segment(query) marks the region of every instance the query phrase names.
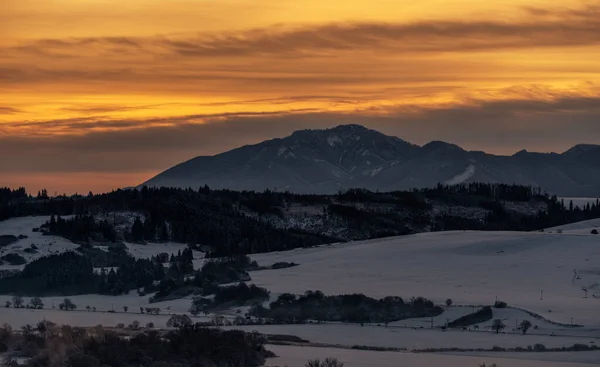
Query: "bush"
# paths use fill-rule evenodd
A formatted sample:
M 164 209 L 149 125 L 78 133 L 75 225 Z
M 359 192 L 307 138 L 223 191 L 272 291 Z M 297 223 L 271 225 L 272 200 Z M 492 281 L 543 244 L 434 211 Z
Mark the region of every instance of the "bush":
M 18 241 L 18 239 L 16 236 L 12 235 L 0 235 L 0 247 L 2 247 L 10 245 Z
M 24 302 L 23 298 L 20 296 L 13 296 L 12 301 L 13 307 L 16 308 L 23 308 Z
M 69 298 L 65 298 L 63 302 L 59 304 L 59 308 L 62 310 L 68 311 L 72 311 L 76 309 L 77 307 Z
M 344 365 L 343 363 L 339 361 L 335 358 L 327 358 L 323 361 L 318 360 L 320 359 L 316 359 L 308 361 L 305 367 L 343 367 Z
M 35 297 L 30 299 L 30 306 L 35 309 L 43 309 L 44 305 L 43 301 L 39 297 Z
M 501 319 L 495 319 L 492 324 L 492 330 L 496 331 L 496 333 L 498 333 L 505 328 L 506 328 L 506 326 Z
M 502 301 L 496 301 L 494 305 L 495 308 L 499 308 L 500 309 L 505 308 L 507 307 L 507 303 Z
M 276 301 L 270 303 L 269 308 L 265 308 L 260 305 L 253 306 L 248 314 L 254 317 L 272 319 L 279 323 L 297 323 L 309 320 L 358 323 L 373 322 L 387 323 L 409 318 L 437 316 L 443 312 L 441 308 L 436 306 L 430 301 L 422 297 L 414 298 L 407 302 L 399 297 L 387 297 L 379 300 L 368 297 L 362 294 L 353 294 L 333 296 L 326 296 L 320 291 L 309 291 L 299 297 L 292 294 L 281 294 Z
M 0 257 L 0 261 L 1 260 L 8 262 L 11 265 L 23 265 L 27 263 L 26 259 L 20 255 L 11 253 L 4 256 Z
M 593 229 L 591 232 L 591 234 L 596 235 L 600 234 L 599 233 L 597 229 Z
M 544 344 L 536 344 L 533 346 L 533 350 L 537 352 L 542 352 L 546 351 L 547 348 L 546 347 Z
M 252 285 L 249 286 L 244 283 L 240 283 L 237 285 L 211 288 L 211 291 L 214 292 L 214 298 L 211 300 L 207 298 L 199 297 L 194 297 L 190 311 L 194 315 L 200 314 L 202 312 L 207 310 L 217 308 L 226 305 L 230 307 L 238 306 L 242 306 L 247 304 L 258 303 L 269 299 L 269 294 L 268 290 Z
M 288 268 L 297 266 L 298 264 L 291 262 L 292 263 L 284 262 L 277 262 L 271 266 L 271 269 L 276 270 Z
M 192 325 L 192 321 L 189 316 L 185 315 L 172 315 L 166 324 L 167 327 L 178 328 L 179 328 Z

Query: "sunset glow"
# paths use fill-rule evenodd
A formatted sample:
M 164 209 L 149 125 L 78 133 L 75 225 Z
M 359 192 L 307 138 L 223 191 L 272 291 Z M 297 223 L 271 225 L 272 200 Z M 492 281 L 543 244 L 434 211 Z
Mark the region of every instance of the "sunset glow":
M 597 143 L 600 127 L 600 1 L 557 0 L 509 0 L 489 2 L 477 0 L 424 0 L 416 2 L 384 0 L 326 1 L 308 0 L 170 0 L 0 0 L 0 155 L 0 184 L 63 192 L 106 190 L 138 184 L 171 165 L 201 154 L 213 154 L 242 145 L 284 135 L 296 129 L 326 127 L 346 122 L 360 123 L 419 144 L 432 140 L 448 140 L 469 149 L 484 149 L 493 153 L 511 154 L 520 149 L 561 152 L 574 143 Z M 530 133 L 527 146 L 516 135 Z

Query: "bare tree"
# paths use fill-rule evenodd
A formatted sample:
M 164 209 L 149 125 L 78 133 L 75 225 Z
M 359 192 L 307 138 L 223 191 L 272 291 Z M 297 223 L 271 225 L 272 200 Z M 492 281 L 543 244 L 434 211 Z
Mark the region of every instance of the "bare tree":
M 30 304 L 32 308 L 37 309 L 43 309 L 44 305 L 44 304 L 40 297 L 35 297 L 30 299 Z
M 23 308 L 23 304 L 24 302 L 22 297 L 20 296 L 13 296 L 12 301 L 13 307 L 16 308 Z
M 496 331 L 497 334 L 506 327 L 506 326 L 501 319 L 496 319 L 493 321 L 492 328 L 495 332 Z
M 72 311 L 76 309 L 77 307 L 69 298 L 65 298 L 61 304 L 59 304 L 60 309 L 63 310 L 68 311 Z
M 519 326 L 523 334 L 524 336 L 532 326 L 532 324 L 531 322 L 527 320 L 523 320 L 520 324 Z

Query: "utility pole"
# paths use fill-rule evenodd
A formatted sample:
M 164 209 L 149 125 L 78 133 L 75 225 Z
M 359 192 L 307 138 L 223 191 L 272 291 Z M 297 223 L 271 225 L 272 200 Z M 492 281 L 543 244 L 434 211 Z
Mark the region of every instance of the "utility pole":
M 541 290 L 541 293 L 540 300 L 543 300 L 543 290 Z

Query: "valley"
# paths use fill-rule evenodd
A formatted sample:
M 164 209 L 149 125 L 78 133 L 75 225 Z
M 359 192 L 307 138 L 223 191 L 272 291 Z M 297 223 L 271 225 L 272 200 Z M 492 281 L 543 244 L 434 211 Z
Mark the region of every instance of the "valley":
M 220 328 L 259 332 L 266 335 L 290 335 L 306 340 L 308 344 L 289 343 L 266 345 L 280 357 L 267 360 L 269 366 L 302 366 L 308 358 L 331 356 L 338 357 L 349 366 L 367 366 L 359 361 L 379 361 L 374 365 L 389 366 L 399 363 L 414 367 L 440 358 L 458 365 L 496 362 L 512 366 L 541 366 L 540 361 L 553 360 L 552 366 L 574 366 L 578 363 L 598 364 L 599 351 L 527 352 L 528 346 L 541 345 L 548 349 L 582 345 L 592 348 L 600 341 L 600 322 L 596 316 L 600 301 L 600 270 L 594 262 L 600 252 L 600 237 L 590 232 L 600 226 L 600 220 L 592 220 L 547 229 L 543 232 L 463 231 L 437 232 L 324 245 L 310 248 L 250 255 L 260 266 L 284 262 L 298 264 L 291 268 L 250 271 L 250 283 L 268 289 L 271 293 L 266 305 L 286 293 L 301 295 L 310 290 L 319 290 L 328 295 L 361 293 L 376 298 L 399 296 L 405 298 L 424 297 L 441 306 L 444 311 L 437 317 L 411 318 L 384 324 L 367 322 L 359 324 L 333 322 L 292 324 L 232 325 L 236 317 L 247 312 L 249 307 L 225 308 L 190 317 L 196 322 L 211 323 L 220 318 Z M 135 291 L 116 296 L 87 294 L 68 296 L 77 307 L 73 312 L 57 309 L 64 296 L 42 297 L 44 310 L 4 308 L 0 312 L 1 319 L 15 328 L 45 320 L 85 327 L 140 324 L 142 328 L 150 324 L 153 329 L 166 329 L 171 314 L 189 314 L 193 295 L 174 300 L 149 304 L 147 296 L 139 296 Z M 444 330 L 448 323 L 489 305 L 493 306 L 496 300 L 507 302 L 507 308 L 492 307 L 493 317 L 489 320 L 463 328 Z M 78 246 L 63 238 L 32 233 L 31 237 L 12 245 L 14 250 L 30 241 L 48 245 L 48 253 L 69 251 Z M 48 217 L 23 217 L 0 222 L 1 233 L 28 233 L 27 228 L 40 226 Z M 182 246 L 175 244 L 141 244 L 127 243 L 127 251 L 137 257 L 155 256 L 169 248 L 180 251 Z M 194 251 L 194 266 L 197 270 L 208 261 L 201 252 Z M 501 319 L 506 327 L 497 335 L 490 327 L 494 319 Z M 159 315 L 140 314 L 140 307 L 158 307 L 161 311 Z M 524 336 L 517 326 L 524 320 L 531 320 L 532 328 Z M 358 350 L 356 346 L 395 350 L 395 352 Z M 12 301 L 12 296 L 1 296 L 0 304 Z M 88 305 L 96 307 L 96 311 L 85 310 Z M 522 347 L 524 352 L 513 352 Z

